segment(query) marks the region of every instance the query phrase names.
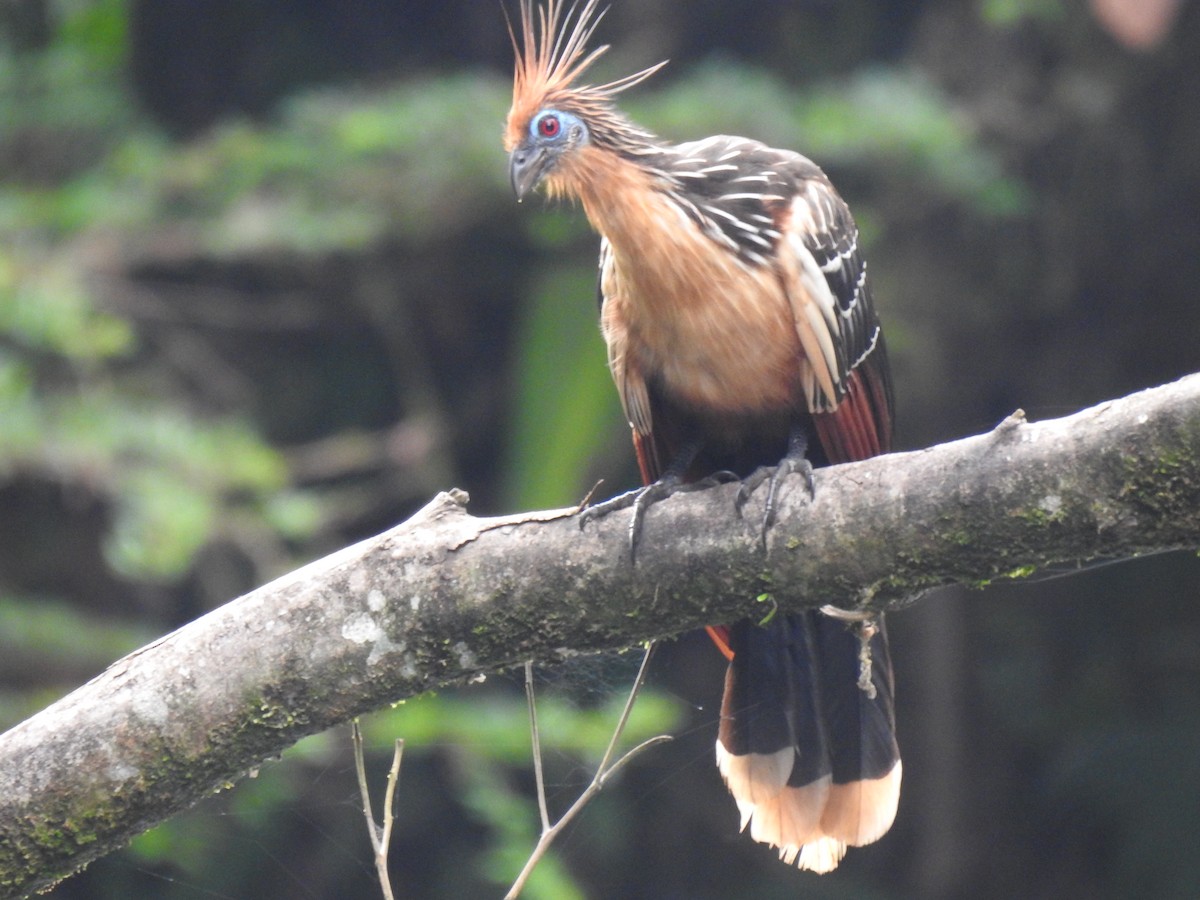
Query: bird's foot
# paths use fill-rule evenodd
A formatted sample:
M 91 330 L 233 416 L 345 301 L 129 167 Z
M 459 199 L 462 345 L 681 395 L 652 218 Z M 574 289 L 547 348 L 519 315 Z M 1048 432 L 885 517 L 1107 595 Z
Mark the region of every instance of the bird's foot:
M 678 475 L 668 474 L 656 481 L 581 510 L 579 514 L 579 524 L 581 531 L 589 521 L 633 507 L 633 514 L 629 526 L 629 552 L 631 565 L 636 563 L 636 554 L 646 514 L 651 506 L 676 494 L 687 493 L 738 480 L 733 472 L 721 471 L 697 481 L 685 482 Z
M 765 552 L 767 534 L 774 522 L 777 514 L 779 489 L 784 479 L 791 474 L 802 474 L 810 498 L 815 496 L 814 470 L 807 457 L 807 439 L 802 431 L 797 430 L 791 437 L 787 452 L 777 466 L 761 466 L 743 480 L 735 499 L 735 508 L 739 516 L 751 496 L 764 482 L 769 483 L 760 532 L 760 542 Z

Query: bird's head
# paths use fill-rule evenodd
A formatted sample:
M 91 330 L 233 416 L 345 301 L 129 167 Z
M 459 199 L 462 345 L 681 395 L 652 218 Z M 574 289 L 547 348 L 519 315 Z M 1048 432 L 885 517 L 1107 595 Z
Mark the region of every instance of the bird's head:
M 521 140 L 512 148 L 509 159 L 511 183 L 518 199 L 522 199 L 558 168 L 564 158 L 570 159 L 575 151 L 589 141 L 589 129 L 583 118 L 567 109 L 543 108 L 532 117 Z
M 585 146 L 617 150 L 624 146 L 645 144 L 654 137 L 633 125 L 616 110 L 611 98 L 657 71 L 665 62 L 605 85 L 576 85 L 577 78 L 608 49 L 607 44 L 588 51 L 587 44 L 605 11 L 596 9 L 598 0 L 587 0 L 579 10 L 574 5 L 564 15 L 561 0 L 549 0 L 535 12 L 531 0 L 521 0 L 520 41 L 510 23 L 510 33 L 516 54 L 513 100 L 507 119 L 504 144 L 509 154 L 511 183 L 519 200 L 545 182 L 552 193 L 570 193 L 567 176 Z

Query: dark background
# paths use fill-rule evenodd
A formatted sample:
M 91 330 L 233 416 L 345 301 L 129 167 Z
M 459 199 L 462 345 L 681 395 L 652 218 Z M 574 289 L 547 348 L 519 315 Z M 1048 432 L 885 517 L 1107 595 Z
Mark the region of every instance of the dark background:
M 595 240 L 577 210 L 512 201 L 499 139 L 510 90 L 511 52 L 498 2 L 13 0 L 0 7 L 0 727 L 18 722 L 138 645 L 293 567 L 403 519 L 442 488 L 465 487 L 477 514 L 573 503 L 601 476 L 610 493 L 635 483 L 635 471 L 594 319 Z M 599 35 L 614 48 L 594 77 L 616 77 L 669 56 L 671 65 L 621 102 L 642 123 L 673 141 L 736 132 L 806 152 L 826 168 L 859 217 L 894 361 L 901 449 L 984 431 L 1020 406 L 1032 419 L 1053 417 L 1200 370 L 1200 7 L 1186 0 L 802 0 L 751 4 L 617 0 Z M 531 882 L 527 897 L 1195 897 L 1200 887 L 1200 560 L 1181 553 L 936 594 L 891 619 L 906 786 L 893 832 L 824 878 L 788 869 L 743 835 L 712 761 L 722 661 L 701 638 L 681 639 L 660 652 L 634 736 L 669 730 L 678 740 L 643 756 L 581 816 Z M 257 774 L 62 884 L 51 897 L 378 897 L 344 731 L 312 737 Z M 500 678 L 383 712 L 366 723 L 380 793 L 392 737 L 407 738 L 391 867 L 398 897 L 500 897 L 532 846 L 536 815 L 519 678 Z M 637 660 L 609 657 L 542 672 L 552 806 L 561 811 L 583 787 Z

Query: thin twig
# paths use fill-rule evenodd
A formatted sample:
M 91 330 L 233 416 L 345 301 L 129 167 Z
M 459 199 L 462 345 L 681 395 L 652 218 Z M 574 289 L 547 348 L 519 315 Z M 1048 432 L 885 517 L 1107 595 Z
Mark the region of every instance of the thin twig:
M 544 827 L 538 842 L 522 870 L 506 895 L 504 900 L 516 900 L 534 868 L 561 831 L 590 800 L 603 788 L 609 777 L 615 774 L 636 756 L 651 746 L 671 740 L 670 735 L 660 735 L 644 741 L 625 753 L 610 765 L 609 763 L 630 716 L 633 705 L 643 684 L 650 660 L 657 644 L 652 642 L 647 645 L 642 662 L 611 740 L 591 782 L 580 796 L 553 826 Z M 547 822 L 548 818 L 543 811 L 543 821 Z M 544 805 L 544 798 L 540 797 L 540 802 Z
M 357 718 L 352 721 L 352 740 L 356 770 L 365 819 L 374 855 L 374 861 L 383 896 L 387 900 L 394 899 L 388 868 L 388 854 L 394 819 L 394 798 L 402 758 L 404 739 L 396 739 L 392 763 L 388 775 L 388 782 L 385 794 L 382 827 L 375 822 L 371 806 L 369 789 L 366 776 L 362 732 Z
M 387 860 L 395 817 L 394 812 L 394 800 L 402 759 L 405 741 L 401 738 L 396 738 L 392 763 L 389 770 L 387 788 L 385 794 L 384 818 L 378 854 L 379 858 L 378 863 L 382 865 L 380 872 L 381 881 L 385 883 L 385 893 L 391 897 L 390 881 L 387 870 Z
M 381 837 L 374 819 L 371 807 L 369 789 L 366 776 L 362 734 L 358 719 L 356 717 L 351 724 L 352 731 L 351 735 L 357 775 L 364 817 L 367 824 L 371 844 L 374 852 L 378 854 Z
M 643 658 L 618 722 L 606 751 L 598 767 L 598 777 L 602 777 L 607 765 L 626 726 L 636 699 L 644 683 L 651 659 L 657 647 L 657 642 L 652 641 L 647 643 Z
M 590 504 L 592 499 L 600 488 L 604 483 L 604 479 L 599 479 L 581 500 L 576 509 L 580 512 L 587 508 Z
M 543 833 L 550 829 L 548 810 L 545 787 L 542 755 L 540 741 L 540 731 L 537 720 L 532 661 L 526 661 L 525 666 L 525 686 L 530 722 L 532 750 L 535 774 L 536 788 Z

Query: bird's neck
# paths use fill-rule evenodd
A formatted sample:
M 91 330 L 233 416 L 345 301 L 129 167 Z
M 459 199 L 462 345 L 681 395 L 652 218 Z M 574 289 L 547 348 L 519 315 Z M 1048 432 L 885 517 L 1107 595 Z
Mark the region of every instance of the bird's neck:
M 552 175 L 551 190 L 580 201 L 593 228 L 608 240 L 612 253 L 611 289 L 621 294 L 632 324 L 667 328 L 682 316 L 692 315 L 717 286 L 727 286 L 746 279 L 737 255 L 717 245 L 704 234 L 679 203 L 674 187 L 660 170 L 653 166 L 654 155 L 645 154 L 650 164 L 641 164 L 636 156 L 628 156 L 588 145 Z
M 556 193 L 578 199 L 594 229 L 607 238 L 618 253 L 646 251 L 648 241 L 652 244 L 661 238 L 661 232 L 672 223 L 663 220 L 664 214 L 673 216 L 669 209 L 669 202 L 657 184 L 659 177 L 632 159 L 596 146 L 588 146 L 580 149 L 568 165 L 562 167 L 553 177 L 551 188 Z

